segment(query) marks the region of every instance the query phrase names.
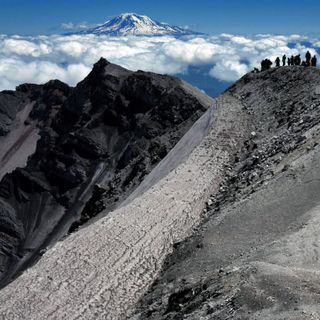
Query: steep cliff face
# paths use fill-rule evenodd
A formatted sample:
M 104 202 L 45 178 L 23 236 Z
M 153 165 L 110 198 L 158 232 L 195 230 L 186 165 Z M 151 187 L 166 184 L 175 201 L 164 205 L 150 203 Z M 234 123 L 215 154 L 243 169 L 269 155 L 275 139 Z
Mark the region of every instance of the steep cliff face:
M 105 214 L 120 204 L 140 183 L 144 177 L 172 148 L 191 126 L 210 105 L 210 99 L 205 104 L 201 98 L 202 94 L 186 89 L 183 82 L 175 78 L 142 72 L 132 72 L 101 59 L 86 78 L 73 89 L 59 81 L 51 81 L 43 86 L 25 85 L 18 87 L 16 92 L 4 92 L 0 94 L 0 125 L 1 129 L 0 146 L 2 153 L 0 174 L 3 178 L 0 183 L 0 284 L 4 285 L 18 273 L 33 263 L 46 248 L 68 233 L 74 231 L 101 212 Z

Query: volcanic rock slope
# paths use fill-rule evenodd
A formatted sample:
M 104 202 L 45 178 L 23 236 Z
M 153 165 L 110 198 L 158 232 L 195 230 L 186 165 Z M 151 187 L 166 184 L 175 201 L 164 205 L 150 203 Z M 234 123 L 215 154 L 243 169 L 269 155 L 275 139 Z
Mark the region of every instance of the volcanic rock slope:
M 9 91 L 0 93 L 0 212 L 0 286 L 5 285 L 15 276 L 35 261 L 48 247 L 67 234 L 75 230 L 103 211 L 106 214 L 121 203 L 140 183 L 143 179 L 172 148 L 212 103 L 210 98 L 184 84 L 180 79 L 143 72 L 132 72 L 101 59 L 94 67 L 88 77 L 73 89 L 58 81 L 51 81 L 43 86 L 25 85 L 18 87 L 16 92 Z
M 260 73 L 250 73 L 221 95 L 170 152 L 116 210 L 66 238 L 47 251 L 39 262 L 0 292 L 0 315 L 5 319 L 233 319 L 318 319 L 320 315 L 319 251 L 320 193 L 319 170 L 320 98 L 319 93 L 320 73 L 316 68 L 284 67 Z M 186 83 L 183 90 L 194 91 Z M 201 96 L 199 102 L 207 97 Z
M 141 301 L 132 319 L 214 319 L 218 320 L 233 319 L 296 319 L 320 319 L 320 282 L 319 278 L 320 264 L 319 256 L 320 237 L 320 150 L 319 145 L 320 123 L 320 70 L 297 67 L 286 67 L 255 74 L 248 74 L 225 93 L 238 99 L 249 119 L 250 134 L 236 153 L 233 162 L 228 164 L 226 176 L 217 193 L 213 193 L 207 202 L 206 213 L 201 226 L 188 240 L 176 244 L 174 253 L 167 259 L 161 274 Z

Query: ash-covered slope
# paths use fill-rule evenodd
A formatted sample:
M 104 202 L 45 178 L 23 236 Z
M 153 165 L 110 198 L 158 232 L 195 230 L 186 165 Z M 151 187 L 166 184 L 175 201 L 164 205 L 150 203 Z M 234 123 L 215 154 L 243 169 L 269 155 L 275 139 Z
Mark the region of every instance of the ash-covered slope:
M 209 98 L 204 102 L 201 93 L 187 88 L 185 83 L 175 78 L 142 72 L 132 72 L 101 59 L 94 67 L 90 75 L 73 89 L 58 81 L 51 81 L 44 85 L 21 85 L 16 92 L 0 92 L 0 149 L 1 153 L 0 184 L 0 285 L 4 285 L 20 272 L 33 263 L 46 248 L 69 232 L 73 231 L 104 210 L 104 215 L 116 207 L 138 186 L 144 177 L 172 148 L 212 102 Z
M 192 319 L 318 319 L 320 315 L 319 304 L 319 233 L 320 215 L 319 172 L 320 97 L 317 93 L 320 82 L 320 70 L 296 66 L 274 69 L 265 72 L 248 74 L 215 101 L 212 107 L 206 112 L 133 193 L 130 199 L 108 215 L 65 239 L 46 252 L 40 261 L 0 292 L 0 315 L 5 318 L 24 319 Z M 187 85 L 183 84 L 183 90 L 193 91 Z
M 291 319 L 320 319 L 320 283 L 319 278 L 320 262 L 319 258 L 320 250 L 320 114 L 320 71 L 314 68 L 286 67 L 255 74 L 248 74 L 226 92 L 239 100 L 248 117 L 248 129 L 252 132 L 235 155 L 234 161 L 228 165 L 228 171 L 218 193 L 213 193 L 207 202 L 206 217 L 201 227 L 194 235 L 184 242 L 176 244 L 174 253 L 167 259 L 160 277 L 156 280 L 146 296 L 141 300 L 139 308 L 131 319 L 215 319 L 219 320 L 234 319 Z

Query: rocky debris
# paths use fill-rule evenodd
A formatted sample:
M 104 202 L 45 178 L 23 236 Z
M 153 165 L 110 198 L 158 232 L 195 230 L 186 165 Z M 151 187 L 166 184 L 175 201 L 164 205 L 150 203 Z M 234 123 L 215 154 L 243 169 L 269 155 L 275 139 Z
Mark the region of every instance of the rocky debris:
M 318 143 L 315 138 L 308 139 L 307 131 L 319 124 L 320 120 L 320 97 L 315 94 L 319 81 L 318 70 L 308 70 L 298 67 L 290 67 L 279 70 L 273 69 L 258 75 L 249 73 L 228 90 L 241 101 L 245 109 L 252 117 L 259 118 L 253 122 L 254 131 L 250 132 L 250 139 L 245 142 L 241 151 L 234 155 L 234 165 L 227 170 L 225 182 L 220 188 L 220 193 L 209 200 L 210 204 L 208 210 L 215 207 L 228 197 L 228 201 L 236 198 L 253 193 L 275 176 L 276 171 L 286 171 L 289 166 L 284 159 L 304 144 L 308 150 L 314 148 Z M 290 77 L 291 87 L 286 82 L 286 77 Z M 301 85 L 304 80 L 311 85 Z M 272 96 L 270 92 L 276 93 Z
M 320 72 L 316 69 L 307 69 L 299 67 L 271 69 L 265 72 L 248 74 L 230 88 L 227 92 L 240 100 L 251 121 L 250 135 L 239 152 L 235 152 L 233 163 L 226 165 L 225 178 L 219 188 L 219 192 L 214 192 L 205 203 L 203 222 L 191 238 L 174 246 L 174 253 L 168 257 L 161 274 L 141 301 L 132 319 L 240 319 L 302 319 L 307 315 L 312 319 L 319 317 L 318 298 L 314 292 L 311 283 L 318 287 L 308 270 L 319 267 L 318 249 L 307 256 L 297 249 L 298 236 L 293 232 L 304 228 L 309 215 L 309 210 L 319 204 L 319 151 L 318 145 L 320 138 L 320 97 L 315 90 L 320 84 Z M 311 266 L 298 266 L 296 262 L 290 262 L 290 255 L 297 256 L 296 261 L 312 260 Z M 277 242 L 287 243 L 287 239 L 292 232 L 290 243 L 294 248 L 283 251 Z M 270 254 L 270 247 L 279 255 L 287 258 L 273 258 L 274 253 Z M 317 237 L 309 240 L 317 243 Z
M 17 169 L 4 177 L 0 183 L 0 203 L 1 221 L 4 221 L 0 238 L 0 286 L 4 285 L 20 272 L 34 262 L 43 250 L 68 233 L 77 229 L 104 210 L 104 214 L 116 207 L 138 186 L 143 179 L 173 147 L 210 105 L 204 103 L 195 95 L 184 89 L 182 81 L 176 78 L 138 71 L 132 72 L 102 59 L 95 64 L 89 76 L 73 88 L 57 80 L 51 81 L 44 85 L 25 84 L 18 87 L 16 92 L 0 92 L 0 134 L 8 133 L 16 113 L 24 107 L 24 103 L 33 102 L 33 107 L 26 122 L 38 127 L 40 136 L 35 153 L 30 157 L 26 166 L 22 169 Z

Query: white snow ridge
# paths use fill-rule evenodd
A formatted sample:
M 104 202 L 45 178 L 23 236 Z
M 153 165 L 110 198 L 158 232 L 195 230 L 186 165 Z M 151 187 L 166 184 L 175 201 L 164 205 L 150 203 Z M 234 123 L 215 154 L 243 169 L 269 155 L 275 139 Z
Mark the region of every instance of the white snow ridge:
M 80 34 L 89 34 L 104 35 L 117 36 L 140 35 L 169 35 L 180 36 L 185 35 L 200 34 L 190 30 L 167 24 L 158 22 L 144 15 L 140 15 L 133 13 L 124 13 L 114 18 L 99 26 L 83 31 L 77 33 Z

